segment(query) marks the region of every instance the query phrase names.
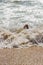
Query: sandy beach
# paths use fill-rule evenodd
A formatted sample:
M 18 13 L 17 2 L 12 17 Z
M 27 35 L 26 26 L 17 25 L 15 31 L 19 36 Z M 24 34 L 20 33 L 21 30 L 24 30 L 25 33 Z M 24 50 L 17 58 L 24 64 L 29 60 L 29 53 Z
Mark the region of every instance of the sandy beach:
M 43 65 L 43 48 L 41 47 L 33 46 L 29 48 L 24 48 L 18 49 L 20 48 L 16 49 L 18 48 L 6 49 L 0 49 L 0 65 Z

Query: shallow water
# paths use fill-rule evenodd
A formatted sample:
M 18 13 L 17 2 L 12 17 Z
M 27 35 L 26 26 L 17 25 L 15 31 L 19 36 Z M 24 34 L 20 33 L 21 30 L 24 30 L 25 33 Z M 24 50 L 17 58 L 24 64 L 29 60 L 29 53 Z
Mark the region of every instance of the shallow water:
M 25 1 L 21 0 L 20 1 L 10 0 L 0 0 L 0 28 L 1 26 L 0 31 L 0 48 L 7 48 L 5 47 L 9 48 L 16 47 L 20 46 L 20 48 L 23 47 L 28 47 L 32 45 L 33 44 L 34 46 L 34 43 L 39 44 L 39 46 L 43 46 L 43 41 L 42 43 L 43 39 L 43 4 L 42 0 L 29 0 Z M 23 29 L 24 24 L 27 24 L 31 27 L 28 29 Z M 39 35 L 39 37 L 37 41 L 36 36 Z M 39 32 L 42 36 L 40 38 Z M 5 39 L 3 38 L 6 38 L 6 36 L 9 38 Z M 37 30 L 38 25 L 39 27 Z M 37 42 L 40 41 L 42 42 Z M 13 30 L 13 34 L 12 32 Z M 4 29 L 5 28 L 7 29 Z
M 27 23 L 32 27 L 42 24 L 43 24 L 43 5 L 40 1 L 36 0 L 31 0 L 25 1 L 21 1 L 7 0 L 0 0 L 0 26 L 7 28 L 12 28 L 16 27 L 14 28 L 22 26 L 24 23 Z

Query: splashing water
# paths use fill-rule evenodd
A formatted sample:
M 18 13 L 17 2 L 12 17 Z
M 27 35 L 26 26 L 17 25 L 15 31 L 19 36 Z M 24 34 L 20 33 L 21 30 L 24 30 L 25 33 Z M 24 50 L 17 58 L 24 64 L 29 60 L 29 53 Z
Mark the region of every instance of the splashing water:
M 30 31 L 30 29 L 27 31 L 27 30 L 20 29 L 23 27 L 24 24 L 28 24 L 31 28 L 34 28 L 38 26 L 40 26 L 41 27 L 41 24 L 43 26 L 43 1 L 42 0 L 28 0 L 27 1 L 25 0 L 23 1 L 23 0 L 17 0 L 16 2 L 15 0 L 0 0 L 0 27 L 6 28 L 6 29 L 13 30 L 13 29 L 17 29 L 16 31 L 17 31 L 17 32 L 16 32 L 17 34 L 15 34 L 16 36 L 14 36 L 14 33 L 11 33 L 12 32 L 6 31 L 9 32 L 8 34 L 10 34 L 11 33 L 11 37 L 8 38 L 7 40 L 4 41 L 4 42 L 2 41 L 1 44 L 0 44 L 1 46 L 0 47 L 3 47 L 3 46 L 5 47 L 8 44 L 8 47 L 12 47 L 13 44 L 15 44 L 15 47 L 17 47 L 18 44 L 20 44 L 21 45 L 21 42 L 23 44 L 25 43 L 25 44 L 29 42 L 29 39 L 26 38 L 24 38 L 27 37 L 29 35 L 29 32 L 30 32 L 30 35 L 32 35 L 31 38 L 34 37 L 34 36 L 36 33 L 35 34 Z M 37 43 L 35 39 L 32 39 L 33 42 Z M 11 43 L 12 38 L 14 38 L 13 42 Z M 4 30 L 2 30 L 2 33 L 0 33 L 0 37 Z M 0 38 L 0 40 L 3 39 L 3 36 Z M 4 33 L 5 37 L 7 36 L 5 34 L 7 34 L 7 33 Z M 19 32 L 17 31 L 19 27 Z M 24 40 L 26 40 L 25 42 Z M 10 45 L 9 43 L 11 43 Z M 39 32 L 40 33 L 41 31 Z M 42 39 L 43 37 L 41 38 Z M 40 38 L 37 38 L 40 39 Z M 5 44 L 5 45 L 2 45 Z M 20 32 L 20 34 L 19 33 Z M 17 40 L 15 41 L 15 40 Z M 43 31 L 43 30 L 42 30 Z M 18 32 L 18 33 L 17 32 Z M 37 33 L 38 34 L 38 33 Z M 13 37 L 14 36 L 14 37 Z M 40 36 L 39 37 L 40 37 Z M 42 40 L 43 41 L 43 40 Z M 23 42 L 22 41 L 23 41 Z M 2 42 L 3 42 L 3 43 Z M 16 45 L 17 44 L 17 45 Z

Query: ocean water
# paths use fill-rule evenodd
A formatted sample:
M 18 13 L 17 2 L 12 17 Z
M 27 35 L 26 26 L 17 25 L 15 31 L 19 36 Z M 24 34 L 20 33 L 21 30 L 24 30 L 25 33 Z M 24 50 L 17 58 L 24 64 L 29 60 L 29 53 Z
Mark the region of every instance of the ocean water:
M 43 1 L 41 0 L 0 0 L 0 26 L 10 29 L 11 28 L 17 28 L 21 26 L 21 28 L 23 24 L 27 23 L 32 27 L 39 26 L 37 25 L 43 24 Z
M 41 0 L 0 0 L 0 48 L 7 48 L 5 47 L 10 48 L 17 47 L 15 48 L 20 47 L 18 48 L 24 47 L 22 48 L 27 47 L 28 47 L 35 44 L 41 46 L 43 46 L 43 1 Z M 30 28 L 29 29 L 25 29 L 22 27 L 26 24 L 28 24 Z

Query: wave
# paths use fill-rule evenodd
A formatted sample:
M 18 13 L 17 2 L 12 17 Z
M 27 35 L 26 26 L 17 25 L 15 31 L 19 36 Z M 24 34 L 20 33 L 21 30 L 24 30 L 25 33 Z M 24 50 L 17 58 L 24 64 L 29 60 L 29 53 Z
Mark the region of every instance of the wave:
M 24 2 L 24 1 L 27 2 L 25 1 L 35 2 L 35 0 L 0 0 L 0 2 L 17 2 L 18 4 L 19 1 Z M 38 0 L 36 0 L 36 1 L 37 1 Z

